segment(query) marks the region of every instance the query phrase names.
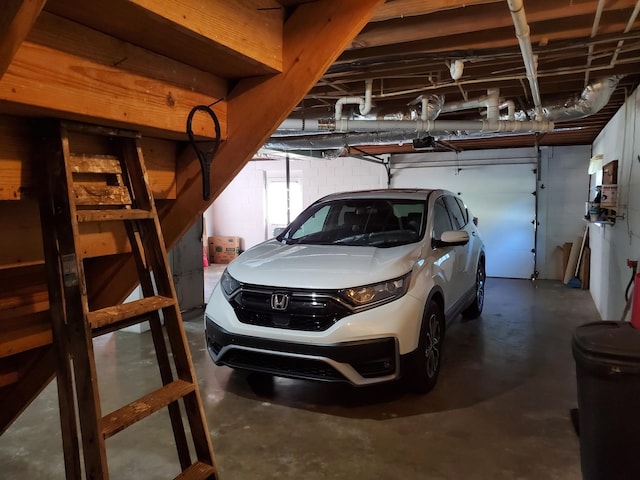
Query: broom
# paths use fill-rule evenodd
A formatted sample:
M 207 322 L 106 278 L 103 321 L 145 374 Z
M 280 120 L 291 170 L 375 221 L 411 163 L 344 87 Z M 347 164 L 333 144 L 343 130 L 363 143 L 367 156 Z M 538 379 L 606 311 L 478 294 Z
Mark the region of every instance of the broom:
M 586 226 L 584 232 L 580 250 L 574 276 L 575 277 L 571 278 L 567 284 L 567 287 L 572 288 L 578 288 L 578 289 L 582 287 L 582 283 L 579 277 L 579 272 L 582 258 L 588 233 L 588 226 Z

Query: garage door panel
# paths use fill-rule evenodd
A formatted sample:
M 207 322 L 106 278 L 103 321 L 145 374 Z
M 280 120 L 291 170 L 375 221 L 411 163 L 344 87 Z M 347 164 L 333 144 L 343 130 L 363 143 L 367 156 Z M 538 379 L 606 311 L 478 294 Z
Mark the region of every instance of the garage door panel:
M 535 199 L 534 195 L 536 178 L 531 164 L 516 164 L 464 167 L 461 171 L 453 167 L 430 167 L 405 169 L 394 171 L 391 187 L 443 188 L 460 194 L 474 216 L 478 217 L 480 233 L 484 242 L 487 255 L 487 275 L 495 277 L 516 278 L 529 278 L 534 270 L 533 256 L 534 238 L 533 221 L 535 217 Z

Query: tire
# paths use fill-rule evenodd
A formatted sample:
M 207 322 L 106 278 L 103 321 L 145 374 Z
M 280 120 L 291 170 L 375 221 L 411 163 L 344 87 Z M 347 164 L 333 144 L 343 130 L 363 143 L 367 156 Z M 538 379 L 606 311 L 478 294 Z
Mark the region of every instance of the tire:
M 436 384 L 440 369 L 442 356 L 442 349 L 444 337 L 444 330 L 445 324 L 442 309 L 436 301 L 431 300 L 426 307 L 423 317 L 418 347 L 408 365 L 407 379 L 410 389 L 418 393 L 426 393 L 432 390 Z
M 479 317 L 483 311 L 485 291 L 486 275 L 484 264 L 485 263 L 481 260 L 478 264 L 476 275 L 475 292 L 474 300 L 469 307 L 468 307 L 461 313 L 465 318 L 472 319 Z

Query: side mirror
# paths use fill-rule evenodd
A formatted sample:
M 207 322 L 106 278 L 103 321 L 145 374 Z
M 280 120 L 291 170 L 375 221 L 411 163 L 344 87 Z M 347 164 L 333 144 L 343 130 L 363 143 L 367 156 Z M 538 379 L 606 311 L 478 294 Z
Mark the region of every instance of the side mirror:
M 273 230 L 273 236 L 276 237 L 280 235 L 285 229 L 284 227 L 278 227 Z
M 442 233 L 440 240 L 433 240 L 432 244 L 434 248 L 438 248 L 448 246 L 457 246 L 466 245 L 469 241 L 469 235 L 467 231 L 463 230 L 458 230 L 456 231 L 447 231 Z

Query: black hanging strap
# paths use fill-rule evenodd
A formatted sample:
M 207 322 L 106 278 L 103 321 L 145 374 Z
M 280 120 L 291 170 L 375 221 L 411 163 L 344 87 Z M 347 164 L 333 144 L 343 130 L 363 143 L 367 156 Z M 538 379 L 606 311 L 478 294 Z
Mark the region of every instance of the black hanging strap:
M 191 109 L 187 119 L 187 132 L 190 142 L 194 149 L 198 157 L 202 172 L 202 178 L 203 200 L 210 200 L 210 178 L 211 164 L 220 144 L 220 139 L 221 133 L 220 124 L 215 112 L 211 109 L 211 105 L 197 105 Z M 213 122 L 215 130 L 215 139 L 208 141 L 196 141 L 193 134 L 192 123 L 195 113 L 200 111 L 207 114 Z M 211 148 L 204 150 L 198 145 L 203 143 L 212 144 Z

